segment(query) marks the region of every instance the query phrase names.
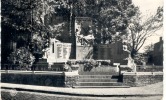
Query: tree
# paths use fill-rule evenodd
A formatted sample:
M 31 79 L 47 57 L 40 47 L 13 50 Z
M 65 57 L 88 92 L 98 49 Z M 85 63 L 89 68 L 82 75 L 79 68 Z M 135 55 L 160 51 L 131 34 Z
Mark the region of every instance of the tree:
M 54 28 L 55 24 L 47 24 L 46 21 L 52 17 L 56 14 L 58 17 L 63 12 L 58 10 L 60 9 L 64 9 L 66 6 L 64 2 L 57 0 L 59 1 L 49 0 L 8 0 L 6 1 L 2 1 L 2 49 L 2 54 L 3 58 L 2 59 L 2 63 L 6 63 L 4 62 L 7 61 L 7 56 L 14 50 L 7 50 L 10 49 L 6 46 L 15 43 L 17 44 L 17 48 L 25 47 L 27 49 L 37 58 L 37 55 L 42 53 L 43 49 L 49 46 L 49 38 L 58 36 L 59 32 L 55 32 L 59 30 L 56 28 Z M 57 23 L 56 24 L 60 26 L 60 27 L 64 25 Z M 8 51 L 5 55 L 6 50 Z M 50 30 L 53 28 L 55 30 Z M 66 9 L 66 13 L 68 12 Z M 65 17 L 68 16 L 67 14 Z
M 142 24 L 139 21 L 139 8 L 134 6 L 132 3 L 132 0 L 16 0 L 18 1 L 12 0 L 8 0 L 6 1 L 2 1 L 2 32 L 3 36 L 9 37 L 12 41 L 17 42 L 19 41 L 23 45 L 17 45 L 17 48 L 25 47 L 38 59 L 37 55 L 42 53 L 45 48 L 49 46 L 49 38 L 54 37 L 58 39 L 63 42 L 71 42 L 70 38 L 71 36 L 70 32 L 65 31 L 68 29 L 71 30 L 70 27 L 72 27 L 71 22 L 69 25 L 68 23 L 74 17 L 88 17 L 92 18 L 93 24 L 91 27 L 91 29 L 95 38 L 96 43 L 99 44 L 104 43 L 102 44 L 111 43 L 115 39 L 120 39 L 121 35 L 126 35 L 126 37 L 132 37 L 135 42 L 135 36 L 139 37 L 142 41 L 141 37 L 134 34 L 138 33 L 142 35 L 142 31 L 150 30 L 154 29 L 154 25 L 149 22 L 153 21 L 156 22 L 160 22 L 158 18 L 162 18 L 160 13 L 163 9 L 159 9 L 157 14 L 151 18 L 146 23 Z M 129 48 L 133 55 L 141 48 L 135 45 L 140 42 L 136 43 L 130 40 L 129 43 L 130 44 Z M 53 23 L 48 23 L 52 18 L 59 16 L 63 17 L 63 21 L 54 24 Z M 127 31 L 131 29 L 131 32 Z M 133 49 L 132 47 L 137 48 Z M 3 37 L 4 41 L 7 41 L 4 39 Z M 130 46 L 133 44 L 134 46 Z M 10 54 L 11 50 L 10 52 L 7 54 Z
M 148 56 L 147 58 L 146 54 L 142 53 L 137 53 L 139 54 L 135 55 L 134 59 L 134 63 L 138 64 L 136 65 L 141 65 L 145 62 L 146 64 L 148 61 Z
M 141 48 L 147 39 L 155 34 L 156 31 L 160 29 L 163 25 L 163 7 L 158 7 L 157 12 L 155 15 L 150 16 L 147 20 L 143 22 L 141 17 L 139 16 L 141 16 L 140 12 L 136 12 L 138 13 L 133 17 L 132 16 L 132 20 L 130 22 L 128 27 L 127 28 L 127 34 L 122 36 L 122 39 L 126 41 L 123 42 L 126 42 L 127 46 L 128 49 L 130 53 L 132 58 L 134 58 L 137 53 Z
M 75 4 L 74 9 L 76 9 L 74 12 L 75 16 L 81 16 L 88 17 L 92 18 L 93 24 L 91 27 L 92 27 L 95 38 L 95 40 L 97 44 L 102 44 L 100 43 L 106 44 L 108 40 L 110 42 L 116 38 L 126 33 L 126 30 L 129 24 L 130 19 L 135 15 L 137 10 L 138 10 L 138 7 L 136 7 L 132 4 L 132 0 L 82 0 L 84 1 L 80 0 L 82 1 Z
M 154 48 L 154 44 L 149 44 L 151 45 L 148 45 L 144 47 L 145 53 L 148 53 L 153 52 Z
M 147 59 L 149 64 L 152 64 L 154 61 L 153 54 L 154 48 L 154 44 L 151 44 L 144 47 L 144 48 L 146 56 L 148 59 Z
M 2 1 L 2 34 L 2 63 L 6 62 L 7 61 L 7 57 L 12 51 L 8 46 L 19 41 L 22 43 L 16 46 L 18 47 L 18 48 L 22 46 L 26 46 L 29 40 L 30 42 L 30 37 L 31 29 L 32 27 L 30 23 L 31 23 L 31 12 L 32 6 L 30 6 L 30 2 L 23 0 L 21 1 L 9 0 L 7 1 Z M 5 53 L 6 52 L 8 53 Z

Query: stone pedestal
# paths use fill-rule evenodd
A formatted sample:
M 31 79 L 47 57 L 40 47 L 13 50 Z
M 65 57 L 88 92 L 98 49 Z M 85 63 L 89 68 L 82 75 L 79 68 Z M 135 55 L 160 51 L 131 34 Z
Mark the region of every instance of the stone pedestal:
M 78 77 L 79 76 L 78 71 L 73 71 L 75 72 L 64 72 L 65 78 L 65 84 L 64 82 L 65 86 L 66 87 L 72 87 L 76 85 L 77 85 Z
M 72 72 L 78 73 L 78 70 L 80 65 L 71 65 Z
M 65 76 L 65 87 L 72 87 L 77 85 L 78 78 L 79 74 L 78 73 L 79 65 L 73 65 L 71 66 L 72 72 L 64 72 Z
M 132 69 L 133 72 L 136 72 L 136 64 L 134 63 L 134 59 L 130 57 L 132 56 L 129 55 L 128 62 L 127 66 Z

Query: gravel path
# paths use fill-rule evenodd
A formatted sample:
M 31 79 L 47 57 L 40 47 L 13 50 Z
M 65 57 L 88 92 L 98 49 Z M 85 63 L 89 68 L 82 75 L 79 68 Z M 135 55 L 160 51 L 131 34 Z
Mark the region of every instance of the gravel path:
M 118 96 L 123 95 L 162 95 L 163 93 L 163 82 L 159 82 L 159 83 L 154 84 L 141 87 L 122 88 L 72 88 L 56 87 L 40 86 L 28 85 L 18 84 L 2 83 L 1 82 L 1 87 L 4 88 L 14 88 L 26 90 L 40 91 L 44 92 L 48 92 L 64 94 L 68 94 L 83 95 L 94 95 L 103 96 L 120 95 Z

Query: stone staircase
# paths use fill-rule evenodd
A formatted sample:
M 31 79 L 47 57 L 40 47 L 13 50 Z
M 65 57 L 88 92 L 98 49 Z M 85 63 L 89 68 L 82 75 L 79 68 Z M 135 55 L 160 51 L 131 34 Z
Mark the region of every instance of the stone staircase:
M 121 80 L 119 75 L 79 75 L 77 83 L 77 85 L 72 87 L 76 88 L 129 88 L 129 86 L 124 86 Z
M 79 75 L 75 86 L 72 87 L 77 88 L 127 88 L 130 86 L 125 86 L 122 81 L 121 76 L 120 77 L 119 72 L 117 72 L 116 67 L 111 66 L 107 66 L 95 67 L 97 68 L 93 67 L 90 71 L 85 71 L 83 66 L 82 65 L 79 69 Z

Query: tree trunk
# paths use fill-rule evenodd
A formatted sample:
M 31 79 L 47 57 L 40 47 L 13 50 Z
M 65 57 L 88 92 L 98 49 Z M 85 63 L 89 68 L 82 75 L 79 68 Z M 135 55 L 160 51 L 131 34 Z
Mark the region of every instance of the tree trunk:
M 133 60 L 136 54 L 137 54 L 136 50 L 133 49 L 131 52 L 131 57 Z

